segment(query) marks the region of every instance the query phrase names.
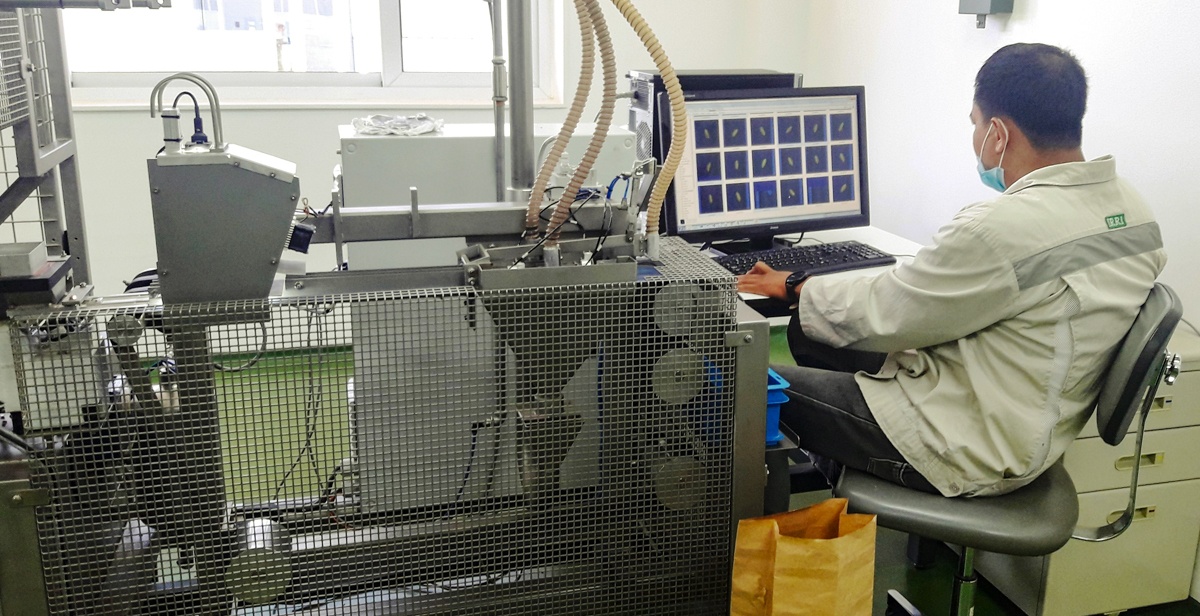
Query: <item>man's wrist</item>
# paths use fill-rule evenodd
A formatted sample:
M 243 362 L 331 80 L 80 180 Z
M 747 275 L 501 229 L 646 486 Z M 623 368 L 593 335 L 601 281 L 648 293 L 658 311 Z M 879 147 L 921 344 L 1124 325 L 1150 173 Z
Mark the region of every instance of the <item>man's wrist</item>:
M 786 297 L 789 304 L 798 304 L 800 288 L 809 277 L 809 274 L 803 271 L 791 273 L 785 280 L 785 287 Z

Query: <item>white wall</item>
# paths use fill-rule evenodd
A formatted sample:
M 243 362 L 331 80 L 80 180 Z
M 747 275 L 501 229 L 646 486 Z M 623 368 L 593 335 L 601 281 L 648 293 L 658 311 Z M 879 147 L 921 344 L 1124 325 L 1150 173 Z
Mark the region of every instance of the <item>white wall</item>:
M 1200 229 L 1196 192 L 1184 167 L 1200 156 L 1200 116 L 1194 103 L 1200 96 L 1200 79 L 1194 67 L 1200 52 L 1200 40 L 1184 26 L 1200 20 L 1200 3 L 1159 0 L 1017 0 L 1012 16 L 990 17 L 986 29 L 976 30 L 973 16 L 958 15 L 956 1 L 840 0 L 836 2 L 810 1 L 802 53 L 807 85 L 861 84 L 866 85 L 870 184 L 874 224 L 919 242 L 927 242 L 938 227 L 963 206 L 991 194 L 977 179 L 968 118 L 976 70 L 995 49 L 1012 42 L 1044 42 L 1072 49 L 1084 66 L 1090 78 L 1089 108 L 1084 123 L 1084 154 L 1091 158 L 1107 154 L 1116 155 L 1119 173 L 1134 183 L 1148 200 L 1162 226 L 1170 261 L 1162 278 L 1180 293 L 1191 314 L 1200 314 L 1200 284 L 1188 265 L 1200 261 L 1200 243 L 1193 234 Z
M 75 114 L 93 280 L 103 295 L 122 291 L 121 281 L 156 262 L 145 161 L 161 146 L 161 122 L 149 117 L 148 108 L 121 110 L 80 107 Z M 746 68 L 798 69 L 803 5 L 793 0 L 692 0 L 688 2 L 642 0 L 636 4 L 679 69 Z M 452 122 L 491 122 L 490 102 L 483 100 L 478 108 L 319 108 L 257 109 L 240 106 L 222 94 L 225 139 L 290 160 L 297 164 L 303 193 L 314 206 L 328 203 L 331 170 L 338 161 L 337 125 L 369 113 L 402 113 L 422 110 Z M 627 90 L 623 76 L 628 70 L 653 67 L 638 38 L 609 4 L 604 2 L 615 45 L 621 78 L 619 90 Z M 573 95 L 579 67 L 578 27 L 568 0 L 564 41 L 566 97 Z M 311 271 L 333 268 L 335 261 L 329 246 L 315 247 L 309 261 Z M 536 110 L 536 122 L 561 122 L 566 111 L 560 106 Z M 600 80 L 597 74 L 593 98 L 584 120 L 590 120 L 598 107 Z M 627 120 L 627 102 L 619 101 L 615 122 L 623 127 Z

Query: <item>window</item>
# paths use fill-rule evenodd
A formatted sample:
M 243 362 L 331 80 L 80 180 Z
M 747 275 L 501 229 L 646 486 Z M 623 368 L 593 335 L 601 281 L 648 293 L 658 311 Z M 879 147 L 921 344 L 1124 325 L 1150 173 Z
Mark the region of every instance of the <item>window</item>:
M 435 2 L 401 2 L 400 13 L 401 54 L 404 72 L 451 72 L 458 73 L 479 72 L 491 72 L 492 40 L 488 4 L 479 0 L 439 0 Z
M 147 90 L 164 75 L 184 70 L 202 74 L 220 88 L 223 103 L 243 99 L 261 101 L 288 97 L 287 87 L 303 88 L 306 102 L 321 98 L 313 89 L 328 86 L 330 96 L 368 102 L 373 98 L 392 101 L 406 97 L 415 102 L 428 101 L 490 104 L 492 59 L 490 3 L 479 0 L 197 0 L 158 10 L 134 9 L 107 12 L 81 9 L 64 11 L 65 39 L 77 103 L 100 102 L 115 90 L 128 89 L 131 100 L 143 99 Z M 560 62 L 555 45 L 560 36 L 562 0 L 534 0 L 535 85 L 542 100 L 557 100 Z M 344 88 L 391 90 L 387 95 L 348 91 Z

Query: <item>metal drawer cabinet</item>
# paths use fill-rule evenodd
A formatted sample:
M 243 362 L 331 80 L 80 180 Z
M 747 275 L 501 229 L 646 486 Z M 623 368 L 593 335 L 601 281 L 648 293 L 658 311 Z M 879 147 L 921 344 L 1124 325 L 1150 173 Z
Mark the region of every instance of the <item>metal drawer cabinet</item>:
M 1146 432 L 1141 454 L 1139 484 L 1146 485 L 1200 478 L 1200 426 Z M 1096 438 L 1077 440 L 1064 455 L 1064 464 L 1080 494 L 1103 490 L 1128 487 L 1133 460 L 1134 438 L 1130 437 L 1115 448 Z
M 1200 360 L 1187 360 L 1185 355 L 1185 361 L 1180 375 L 1174 385 L 1160 387 L 1151 408 L 1146 427 L 1147 431 L 1153 431 L 1192 426 L 1200 426 Z M 1095 421 L 1089 421 L 1078 437 L 1082 439 L 1098 436 Z M 1182 339 L 1200 344 L 1194 336 L 1182 336 L 1177 334 L 1172 341 L 1170 350 L 1182 355 L 1184 351 L 1176 348 L 1176 342 Z M 1131 424 L 1131 430 L 1136 430 L 1138 420 L 1136 417 Z
M 1181 600 L 1188 597 L 1200 526 L 1200 478 L 1187 481 L 1143 486 L 1138 493 L 1138 517 L 1127 532 L 1112 541 L 1096 544 L 1072 541 L 1054 554 L 1044 557 L 1020 557 L 978 552 L 976 565 L 979 571 L 1023 611 L 1032 616 L 1086 616 Z M 1080 494 L 1080 525 L 1099 526 L 1124 509 L 1128 496 L 1124 488 Z

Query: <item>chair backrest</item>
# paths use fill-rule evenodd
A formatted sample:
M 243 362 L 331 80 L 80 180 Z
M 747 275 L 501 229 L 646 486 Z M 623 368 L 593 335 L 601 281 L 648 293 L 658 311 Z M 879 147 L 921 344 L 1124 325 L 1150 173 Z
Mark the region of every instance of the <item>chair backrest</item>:
M 1101 387 L 1095 412 L 1095 419 L 1100 436 L 1111 445 L 1117 445 L 1124 439 L 1133 418 L 1145 397 L 1154 396 L 1162 377 L 1166 359 L 1166 346 L 1176 326 L 1182 317 L 1182 304 L 1175 292 L 1165 285 L 1156 282 L 1129 331 L 1120 345 Z

